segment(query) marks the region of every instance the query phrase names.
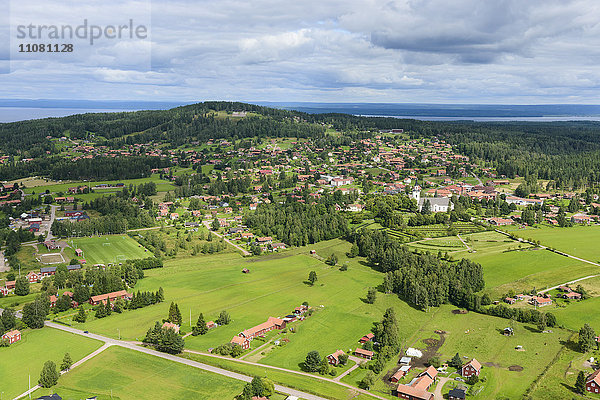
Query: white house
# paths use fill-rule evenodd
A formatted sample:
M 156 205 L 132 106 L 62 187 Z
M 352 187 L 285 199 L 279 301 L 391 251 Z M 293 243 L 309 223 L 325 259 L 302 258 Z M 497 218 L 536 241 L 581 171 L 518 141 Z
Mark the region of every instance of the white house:
M 418 208 L 421 212 L 425 201 L 429 201 L 430 205 L 430 210 L 435 213 L 440 212 L 446 212 L 449 210 L 453 210 L 454 206 L 448 197 L 436 197 L 432 198 L 420 198 L 418 202 Z

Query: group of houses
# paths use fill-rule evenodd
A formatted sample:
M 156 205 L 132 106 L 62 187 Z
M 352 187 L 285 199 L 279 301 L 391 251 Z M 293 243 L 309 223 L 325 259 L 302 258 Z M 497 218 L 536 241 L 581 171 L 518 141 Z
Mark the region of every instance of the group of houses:
M 283 318 L 269 317 L 266 322 L 260 324 L 241 332 L 232 338 L 230 342 L 235 345 L 239 345 L 243 350 L 250 349 L 250 342 L 257 337 L 264 337 L 269 332 L 275 330 L 280 330 L 285 329 L 287 323 L 295 321 L 297 319 L 303 319 L 306 313 L 309 309 L 308 305 L 303 304 L 303 305 L 296 307 L 292 313 Z
M 435 381 L 439 371 L 431 365 L 426 370 L 420 373 L 407 384 L 399 384 L 395 392 L 396 397 L 408 400 L 433 400 L 435 396 L 429 390 Z M 460 368 L 460 374 L 465 378 L 469 378 L 472 376 L 479 376 L 482 368 L 481 364 L 474 358 Z M 407 374 L 410 369 L 411 357 L 402 357 L 400 361 L 400 367 L 396 373 L 390 378 L 390 382 L 397 383 Z M 464 400 L 466 396 L 465 389 L 455 388 L 449 394 L 448 399 L 453 400 Z

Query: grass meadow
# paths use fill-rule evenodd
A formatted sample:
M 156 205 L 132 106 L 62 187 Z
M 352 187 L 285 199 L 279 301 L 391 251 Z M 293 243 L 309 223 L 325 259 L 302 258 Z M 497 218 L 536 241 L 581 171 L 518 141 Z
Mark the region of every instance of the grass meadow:
M 97 320 L 93 318 L 84 324 L 73 323 L 75 327 L 117 338 L 119 334 L 126 340 L 141 339 L 154 323 L 167 317 L 170 301 L 177 302 L 184 318 L 183 331 L 191 331 L 190 321 L 195 322 L 201 311 L 207 320 L 215 320 L 221 310 L 227 310 L 232 318 L 231 324 L 211 330 L 206 335 L 186 338 L 186 349 L 204 351 L 227 342 L 242 330 L 263 322 L 270 316 L 283 316 L 305 300 L 316 310 L 313 315 L 302 322 L 292 323 L 296 333 L 271 333 L 272 338 L 285 336 L 290 342 L 282 346 L 267 346 L 265 352 L 256 358 L 259 363 L 299 371 L 308 351 L 317 350 L 323 356 L 338 349 L 348 350 L 356 348 L 358 339 L 371 330 L 372 323 L 379 320 L 388 306 L 396 310 L 403 345 L 426 349 L 425 339 L 440 338 L 433 332 L 437 329 L 447 331 L 442 345 L 437 351 L 442 360 L 449 359 L 457 352 L 466 357 L 476 357 L 481 363 L 487 363 L 485 384 L 479 398 L 518 397 L 530 386 L 540 370 L 554 358 L 569 333 L 560 329 L 551 334 L 539 333 L 535 327 L 515 323 L 515 336 L 507 338 L 500 331 L 511 323 L 507 320 L 474 313 L 456 315 L 452 313 L 454 307 L 447 305 L 425 312 L 415 309 L 394 295 L 378 294 L 375 304 L 366 304 L 363 300 L 369 287 L 375 287 L 382 283 L 382 274 L 363 264 L 361 258 L 349 259 L 344 255 L 351 245 L 338 239 L 307 247 L 255 258 L 246 258 L 230 253 L 166 261 L 164 269 L 146 270 L 146 277 L 137 284 L 136 290 L 157 290 L 161 285 L 166 293 L 164 303 Z M 488 267 L 492 283 L 503 285 L 503 275 L 530 274 L 529 267 L 520 266 L 518 258 L 504 260 L 512 269 L 496 275 L 491 263 Z M 335 253 L 342 263 L 348 263 L 347 272 L 328 266 L 308 253 L 312 248 L 323 258 Z M 314 386 L 298 378 L 268 372 L 277 382 L 295 384 L 300 390 Z M 203 362 L 220 365 L 228 363 L 237 370 L 244 368 L 264 371 L 258 367 L 248 367 L 229 361 L 200 356 Z M 372 392 L 388 397 L 393 387 L 379 378 Z M 342 380 L 355 386 L 367 371 L 363 369 L 358 369 Z M 481 243 L 471 240 L 473 246 L 496 248 L 509 245 L 504 242 L 488 242 L 481 239 Z M 317 271 L 318 279 L 313 287 L 305 283 L 310 270 Z M 499 257 L 516 254 L 545 254 L 542 250 L 494 254 Z M 384 372 L 395 372 L 397 359 L 392 359 Z M 510 365 L 520 365 L 525 369 L 520 372 L 508 371 Z M 521 344 L 526 350 L 519 352 L 514 349 Z M 334 396 L 345 399 L 345 391 Z M 249 274 L 242 274 L 243 267 L 251 270 Z M 549 260 L 541 260 L 541 269 Z M 256 340 L 253 347 L 263 343 Z
M 22 332 L 22 340 L 13 344 L 7 348 L 0 348 L 0 392 L 3 392 L 3 398 L 12 398 L 28 390 L 28 376 L 31 376 L 31 384 L 36 386 L 43 363 L 51 359 L 59 366 L 65 353 L 69 352 L 73 360 L 77 361 L 101 347 L 102 343 L 97 341 L 50 328 L 45 328 L 37 330 L 26 330 Z
M 35 392 L 35 396 L 57 393 L 64 399 L 80 399 L 98 395 L 98 400 L 129 400 L 157 398 L 168 400 L 191 399 L 232 399 L 243 390 L 244 382 L 222 376 L 128 349 L 113 346 L 61 377 L 57 386 L 50 389 L 40 389 Z
M 538 228 L 529 228 L 512 232 L 518 236 L 527 239 L 539 240 L 542 245 L 552 247 L 572 255 L 580 257 L 598 263 L 600 260 L 600 231 L 600 225 L 592 225 L 590 226 L 577 226 L 566 228 L 554 227 L 546 226 Z

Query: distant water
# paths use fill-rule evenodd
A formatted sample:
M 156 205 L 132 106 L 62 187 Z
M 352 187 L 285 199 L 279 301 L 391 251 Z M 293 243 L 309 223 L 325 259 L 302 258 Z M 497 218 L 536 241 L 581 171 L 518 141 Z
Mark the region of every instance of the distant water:
M 12 122 L 31 119 L 36 119 L 52 117 L 62 117 L 76 114 L 91 113 L 122 112 L 144 110 L 153 110 L 168 109 L 191 103 L 183 102 L 135 101 L 101 101 L 79 100 L 22 100 L 0 99 L 0 123 L 5 122 Z
M 462 120 L 475 121 L 536 121 L 540 122 L 563 121 L 600 121 L 600 105 L 493 105 L 461 104 L 423 104 L 361 103 L 259 103 L 263 105 L 284 109 L 295 110 L 308 113 L 344 113 L 363 116 L 404 118 L 434 121 L 458 121 Z
M 12 122 L 33 119 L 38 119 L 52 117 L 62 117 L 76 114 L 109 112 L 134 111 L 136 110 L 118 109 L 83 109 L 51 108 L 29 108 L 7 107 L 0 107 L 0 123 L 5 122 Z
M 433 121 L 459 121 L 463 120 L 484 122 L 491 121 L 534 121 L 541 122 L 564 121 L 600 121 L 600 105 L 560 105 L 502 105 L 446 104 L 388 103 L 327 103 L 305 102 L 252 102 L 260 105 L 309 113 L 343 113 L 364 116 L 406 118 Z M 84 113 L 113 112 L 167 109 L 191 103 L 191 102 L 125 101 L 57 100 L 20 100 L 0 99 L 0 122 L 10 122 L 31 119 L 65 116 Z

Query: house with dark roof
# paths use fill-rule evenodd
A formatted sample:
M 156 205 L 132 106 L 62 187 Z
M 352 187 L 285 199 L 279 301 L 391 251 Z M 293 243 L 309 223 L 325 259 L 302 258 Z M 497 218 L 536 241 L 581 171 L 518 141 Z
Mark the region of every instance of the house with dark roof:
M 466 392 L 464 389 L 458 388 L 453 388 L 448 394 L 448 400 L 464 400 L 466 397 Z

